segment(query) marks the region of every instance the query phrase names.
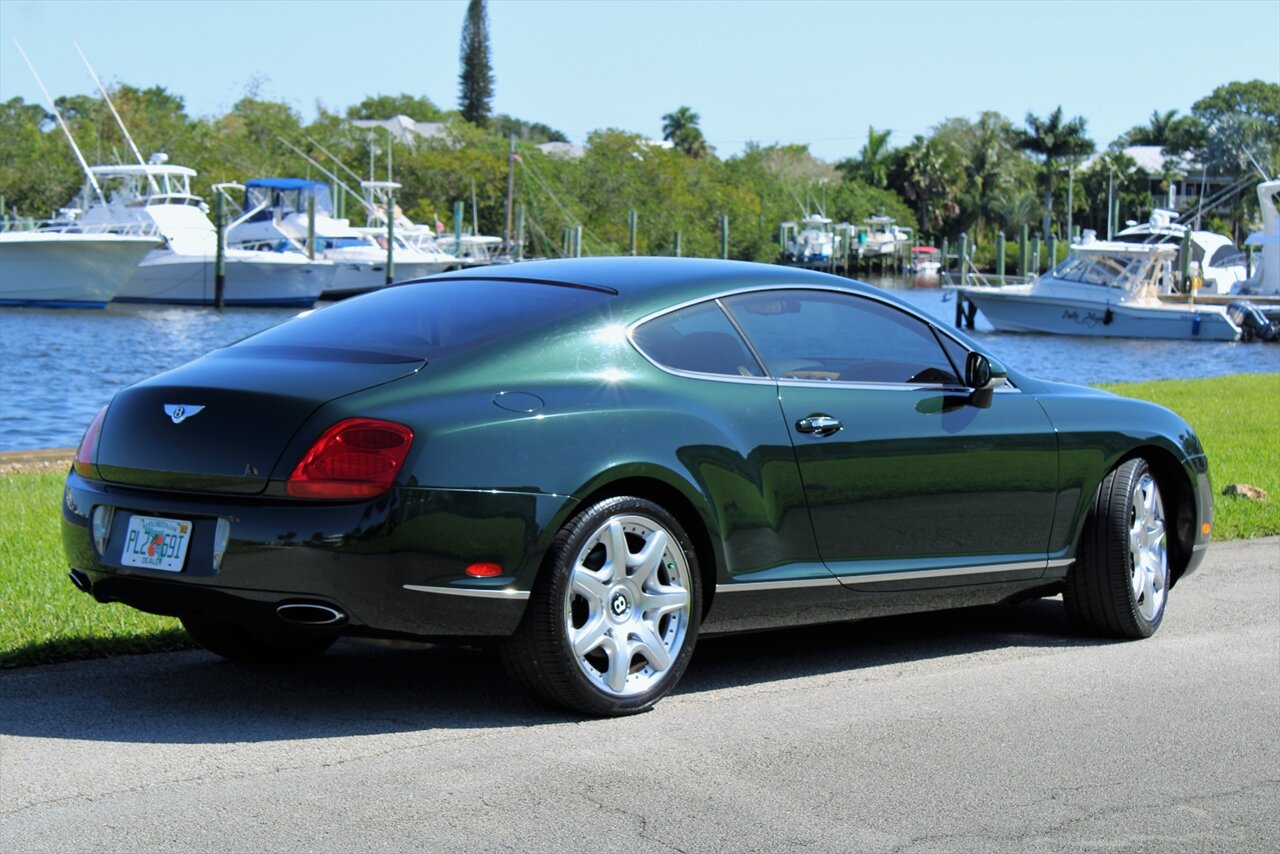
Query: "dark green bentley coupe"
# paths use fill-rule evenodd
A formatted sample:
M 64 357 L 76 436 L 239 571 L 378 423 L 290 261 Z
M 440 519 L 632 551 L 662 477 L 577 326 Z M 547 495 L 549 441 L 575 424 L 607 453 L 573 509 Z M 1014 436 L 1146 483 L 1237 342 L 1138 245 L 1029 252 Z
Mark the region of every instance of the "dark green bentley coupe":
M 452 273 L 374 293 L 307 314 L 119 392 L 88 428 L 68 478 L 62 508 L 64 543 L 74 583 L 97 599 L 178 617 L 201 646 L 232 659 L 288 660 L 319 653 L 341 635 L 492 644 L 501 650 L 513 676 L 543 699 L 586 713 L 612 715 L 643 711 L 676 686 L 700 636 L 1062 594 L 1070 619 L 1085 631 L 1116 637 L 1149 637 L 1161 624 L 1170 587 L 1199 564 L 1210 538 L 1212 507 L 1205 452 L 1184 420 L 1157 406 L 1008 371 L 968 339 L 874 288 L 808 270 L 705 260 L 612 258 L 532 262 Z

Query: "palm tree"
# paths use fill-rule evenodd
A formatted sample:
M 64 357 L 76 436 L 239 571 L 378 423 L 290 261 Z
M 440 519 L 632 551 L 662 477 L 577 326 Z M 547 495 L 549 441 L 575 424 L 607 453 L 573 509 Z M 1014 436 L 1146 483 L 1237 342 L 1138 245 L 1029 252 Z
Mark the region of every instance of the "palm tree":
M 676 111 L 663 115 L 663 138 L 687 155 L 696 158 L 704 157 L 709 151 L 702 133 L 698 125 L 700 117 L 687 106 L 681 106 Z
M 1082 117 L 1076 117 L 1064 122 L 1060 105 L 1054 112 L 1042 119 L 1031 113 L 1027 114 L 1025 121 L 1030 130 L 1018 132 L 1017 147 L 1041 156 L 1043 160 L 1042 176 L 1044 187 L 1046 234 L 1052 217 L 1052 197 L 1058 164 L 1064 160 L 1070 161 L 1088 154 L 1094 150 L 1094 144 L 1086 135 L 1086 120 Z
M 869 185 L 883 189 L 887 182 L 888 139 L 893 131 L 889 130 L 877 131 L 873 126 L 869 126 L 867 141 L 860 150 L 855 167 L 855 174 Z

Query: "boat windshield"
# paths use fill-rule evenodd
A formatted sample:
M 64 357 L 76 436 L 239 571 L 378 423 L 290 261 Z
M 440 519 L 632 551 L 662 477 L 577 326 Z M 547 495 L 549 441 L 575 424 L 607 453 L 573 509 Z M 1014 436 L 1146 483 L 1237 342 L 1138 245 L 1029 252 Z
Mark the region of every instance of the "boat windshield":
M 1054 269 L 1051 274 L 1056 279 L 1096 285 L 1126 288 L 1142 278 L 1152 260 L 1145 254 L 1115 254 L 1081 253 L 1071 255 Z

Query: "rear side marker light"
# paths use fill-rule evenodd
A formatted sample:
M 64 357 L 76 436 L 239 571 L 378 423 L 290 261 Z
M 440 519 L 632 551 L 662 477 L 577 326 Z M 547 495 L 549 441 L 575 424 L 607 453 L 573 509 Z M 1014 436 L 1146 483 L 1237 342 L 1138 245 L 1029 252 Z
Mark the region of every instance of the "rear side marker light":
M 108 406 L 104 406 L 97 414 L 85 432 L 77 449 L 73 461 L 73 468 L 78 475 L 88 478 L 96 477 L 96 462 L 98 442 Z
M 413 433 L 411 429 L 398 423 L 376 419 L 352 418 L 337 422 L 319 437 L 291 474 L 286 484 L 286 493 L 292 497 L 326 500 L 350 500 L 376 497 L 391 488 L 412 445 Z
M 503 571 L 500 565 L 493 563 L 474 563 L 466 567 L 466 574 L 474 577 L 483 578 L 496 577 L 501 575 Z

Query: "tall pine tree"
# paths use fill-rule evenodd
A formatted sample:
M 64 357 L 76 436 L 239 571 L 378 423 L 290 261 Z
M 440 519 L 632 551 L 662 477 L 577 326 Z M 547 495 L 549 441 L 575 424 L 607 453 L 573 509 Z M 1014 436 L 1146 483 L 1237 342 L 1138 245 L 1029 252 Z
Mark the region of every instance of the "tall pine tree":
M 462 32 L 460 55 L 460 110 L 463 117 L 477 126 L 486 126 L 491 112 L 491 101 L 493 94 L 493 83 L 487 27 L 487 17 L 484 0 L 470 0 Z

